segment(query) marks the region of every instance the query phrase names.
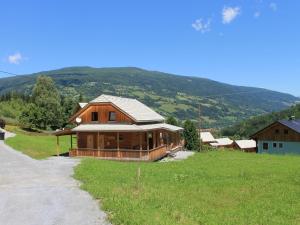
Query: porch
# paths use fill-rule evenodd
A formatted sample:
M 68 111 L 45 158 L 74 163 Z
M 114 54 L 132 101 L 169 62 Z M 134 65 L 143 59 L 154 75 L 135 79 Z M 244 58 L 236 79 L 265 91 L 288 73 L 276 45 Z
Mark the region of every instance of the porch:
M 134 161 L 155 161 L 167 155 L 171 151 L 176 151 L 181 149 L 183 145 L 182 144 L 180 132 L 174 132 L 163 130 L 150 130 L 152 131 L 140 132 L 79 132 L 73 133 L 63 132 L 69 135 L 76 135 L 77 139 L 77 146 L 72 146 L 69 152 L 69 156 L 74 157 L 94 157 L 113 160 Z

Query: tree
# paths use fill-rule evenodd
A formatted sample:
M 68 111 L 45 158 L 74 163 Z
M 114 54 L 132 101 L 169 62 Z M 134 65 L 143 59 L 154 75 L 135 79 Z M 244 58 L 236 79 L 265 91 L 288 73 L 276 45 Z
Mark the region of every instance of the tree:
M 5 120 L 1 119 L 0 120 L 0 128 L 4 129 L 6 124 Z
M 184 129 L 183 134 L 185 141 L 185 148 L 189 150 L 195 151 L 199 151 L 200 149 L 200 142 L 199 135 L 196 128 L 195 124 L 189 120 L 186 120 L 184 124 Z
M 171 125 L 178 126 L 178 121 L 172 116 L 171 116 L 167 118 L 166 123 Z
M 22 113 L 20 117 L 20 123 L 24 126 L 28 128 L 32 128 L 47 129 L 49 128 L 54 129 L 61 127 L 64 121 L 63 110 L 61 104 L 61 99 L 58 91 L 55 86 L 54 82 L 50 77 L 44 76 L 39 76 L 33 90 L 32 99 L 32 103 L 28 105 Z

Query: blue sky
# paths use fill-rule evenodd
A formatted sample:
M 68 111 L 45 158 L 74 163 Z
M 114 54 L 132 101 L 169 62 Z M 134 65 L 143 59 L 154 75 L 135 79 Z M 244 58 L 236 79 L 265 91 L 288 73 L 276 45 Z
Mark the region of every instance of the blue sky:
M 24 1 L 16 0 L 2 0 L 0 4 L 0 70 L 7 71 L 18 74 L 24 74 L 70 66 L 86 66 L 101 67 L 132 66 L 178 74 L 204 77 L 228 83 L 241 85 L 262 87 L 285 92 L 300 96 L 300 1 L 282 0 L 244 0 L 226 1 L 216 0 L 212 1 L 194 0 L 187 1 L 175 0 L 126 0 L 71 1 L 63 0 L 28 0 Z M 0 77 L 8 75 L 0 73 Z

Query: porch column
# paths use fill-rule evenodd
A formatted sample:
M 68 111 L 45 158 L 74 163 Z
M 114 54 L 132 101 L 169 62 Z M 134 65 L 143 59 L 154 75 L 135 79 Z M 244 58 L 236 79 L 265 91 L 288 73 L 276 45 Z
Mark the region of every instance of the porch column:
M 154 130 L 153 132 L 152 130 L 153 142 L 153 149 L 157 148 L 156 147 L 156 130 Z
M 99 140 L 100 138 L 99 139 L 100 134 L 101 133 L 97 132 L 97 149 L 100 150 Z
M 71 151 L 73 149 L 73 145 L 72 141 L 73 143 L 73 138 L 72 134 L 70 135 L 71 141 L 70 145 L 71 147 Z
M 57 156 L 59 156 L 59 136 L 57 136 L 57 144 L 56 142 L 57 145 L 56 146 Z
M 146 132 L 147 140 L 147 146 L 148 156 L 148 160 L 150 156 L 148 155 L 150 154 L 149 151 L 149 134 L 150 133 Z
M 120 158 L 120 153 L 119 140 L 119 132 L 117 132 L 117 146 L 118 154 L 118 158 Z
M 139 135 L 139 141 L 140 155 L 140 159 L 142 156 L 142 132 L 140 132 Z

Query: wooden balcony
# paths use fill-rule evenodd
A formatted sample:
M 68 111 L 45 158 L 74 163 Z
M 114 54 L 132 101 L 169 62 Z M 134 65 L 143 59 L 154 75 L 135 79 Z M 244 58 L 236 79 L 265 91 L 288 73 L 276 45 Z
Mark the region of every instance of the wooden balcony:
M 96 157 L 102 159 L 118 160 L 125 161 L 155 161 L 162 158 L 167 155 L 167 145 L 163 145 L 156 148 L 149 150 L 141 150 L 119 149 L 104 149 L 100 150 L 96 149 L 71 149 L 69 153 L 70 157 Z

